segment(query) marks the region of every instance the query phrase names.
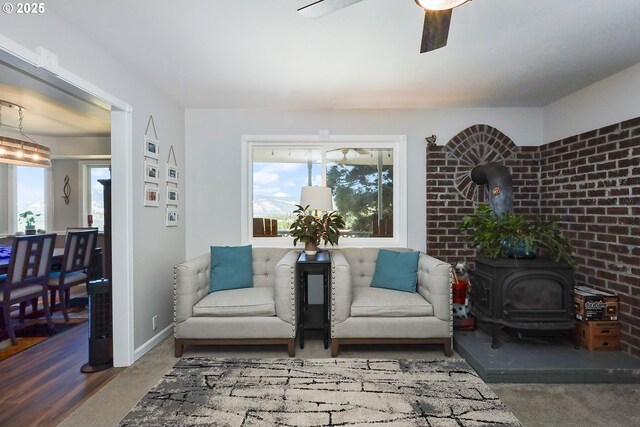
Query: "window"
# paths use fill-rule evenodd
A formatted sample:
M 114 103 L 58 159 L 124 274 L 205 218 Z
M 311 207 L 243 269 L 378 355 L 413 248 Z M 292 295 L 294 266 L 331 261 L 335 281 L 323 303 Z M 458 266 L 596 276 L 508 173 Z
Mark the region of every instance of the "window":
M 81 172 L 83 178 L 82 207 L 82 220 L 85 225 L 89 227 L 89 215 L 91 215 L 92 222 L 91 226 L 96 227 L 102 232 L 104 228 L 104 212 L 103 185 L 97 180 L 110 179 L 110 166 L 109 161 L 94 161 L 84 161 L 80 162 Z
M 28 211 L 33 211 L 36 229 L 50 229 L 51 214 L 50 191 L 48 187 L 51 178 L 50 170 L 46 168 L 22 166 L 0 163 L 0 235 L 11 235 L 19 231 L 24 232 L 26 224 L 24 220 L 20 219 L 19 214 Z
M 275 245 L 290 246 L 292 241 L 287 232 L 293 219 L 292 213 L 299 201 L 302 186 L 327 186 L 332 188 L 334 208 L 344 217 L 347 225 L 341 236 L 340 246 L 406 246 L 406 178 L 399 173 L 405 170 L 405 138 L 401 136 L 332 137 L 320 142 L 317 137 L 249 137 L 243 137 L 243 178 L 245 182 L 243 196 L 243 241 L 265 246 Z
M 104 231 L 104 206 L 103 185 L 97 180 L 110 179 L 110 171 L 108 166 L 99 166 L 93 165 L 89 167 L 89 188 L 90 190 L 88 194 L 88 214 L 92 215 L 93 222 L 91 226 L 96 227 L 101 231 Z
M 18 224 L 17 230 L 24 231 L 25 224 L 23 220 L 19 218 L 20 213 L 27 211 L 31 211 L 34 215 L 36 229 L 46 229 L 46 221 L 47 217 L 46 212 L 45 175 L 45 168 L 25 166 L 16 166 L 16 200 Z

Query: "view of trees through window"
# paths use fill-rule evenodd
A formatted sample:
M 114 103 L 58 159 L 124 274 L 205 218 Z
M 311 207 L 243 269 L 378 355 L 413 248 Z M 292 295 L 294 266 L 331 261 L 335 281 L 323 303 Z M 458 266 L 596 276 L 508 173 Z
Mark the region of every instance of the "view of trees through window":
M 334 203 L 334 208 L 345 218 L 348 234 L 359 237 L 392 237 L 393 203 L 393 161 L 392 150 L 367 149 L 362 152 L 361 157 L 355 157 L 352 162 L 348 159 L 327 164 L 327 186 L 333 189 Z M 365 161 L 360 160 L 363 156 Z
M 40 167 L 20 166 L 16 167 L 17 198 L 16 203 L 18 215 L 26 211 L 31 211 L 35 216 L 35 225 L 36 229 L 46 229 L 46 223 L 45 183 L 45 169 Z M 18 229 L 24 232 L 25 225 L 24 220 L 18 219 Z
M 286 236 L 293 218 L 292 212 L 299 202 L 301 187 L 325 185 L 333 189 L 334 207 L 345 219 L 347 226 L 343 233 L 343 237 L 393 237 L 393 176 L 394 150 L 390 148 L 372 148 L 354 147 L 338 148 L 332 147 L 310 148 L 266 147 L 262 146 L 252 150 L 253 168 L 253 227 L 254 237 L 269 236 Z M 277 231 L 270 228 L 277 220 Z

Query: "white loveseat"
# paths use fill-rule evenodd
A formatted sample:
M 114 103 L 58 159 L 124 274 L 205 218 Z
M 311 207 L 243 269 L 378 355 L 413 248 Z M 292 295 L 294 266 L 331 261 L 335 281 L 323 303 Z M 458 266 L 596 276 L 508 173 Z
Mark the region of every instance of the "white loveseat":
M 451 286 L 452 274 L 450 265 L 423 253 L 419 255 L 417 286 L 416 293 L 370 287 L 376 264 L 379 248 L 348 248 L 332 251 L 331 326 L 331 342 L 332 356 L 337 357 L 340 344 L 443 344 L 445 355 L 450 356 L 452 352 L 452 319 Z M 391 250 L 409 250 L 395 248 Z
M 238 289 L 209 293 L 211 270 L 211 255 L 208 253 L 175 266 L 174 271 L 174 322 L 175 356 L 181 357 L 184 345 L 273 344 L 287 344 L 289 356 L 295 356 L 296 309 L 295 288 L 295 269 L 299 251 L 282 248 L 252 248 L 253 288 Z

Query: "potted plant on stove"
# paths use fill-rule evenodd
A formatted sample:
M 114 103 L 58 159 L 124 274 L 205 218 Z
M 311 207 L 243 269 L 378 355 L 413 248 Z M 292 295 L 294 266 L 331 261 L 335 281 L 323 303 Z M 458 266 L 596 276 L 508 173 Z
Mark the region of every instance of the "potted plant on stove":
M 42 214 L 35 214 L 30 210 L 28 210 L 18 214 L 20 220 L 25 223 L 25 235 L 32 235 L 36 234 L 35 221 L 36 223 L 36 217 L 38 217 Z
M 492 209 L 486 205 L 479 205 L 475 214 L 464 217 L 459 228 L 469 237 L 479 254 L 492 258 L 502 257 L 521 258 L 534 258 L 541 249 L 552 259 L 556 261 L 565 261 L 574 268 L 577 264 L 574 257 L 574 251 L 569 241 L 564 235 L 556 223 L 537 216 L 533 222 L 529 222 L 521 215 L 505 211 L 501 216 L 494 215 Z
M 309 206 L 304 207 L 300 205 L 296 205 L 297 209 L 292 212 L 297 216 L 290 226 L 290 233 L 294 238 L 293 244 L 296 245 L 298 241 L 305 243 L 305 252 L 310 255 L 314 255 L 317 251 L 318 246 L 322 240 L 325 244 L 330 243 L 332 246 L 337 244 L 340 236 L 340 228 L 345 228 L 345 222 L 341 215 L 334 211 L 324 213 L 321 217 L 308 212 Z

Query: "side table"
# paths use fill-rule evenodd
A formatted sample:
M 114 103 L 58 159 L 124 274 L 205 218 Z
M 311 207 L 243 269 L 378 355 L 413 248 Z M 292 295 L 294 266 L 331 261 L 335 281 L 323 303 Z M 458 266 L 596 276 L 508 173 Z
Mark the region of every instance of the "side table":
M 309 330 L 318 329 L 308 325 L 305 328 L 305 320 L 308 320 L 309 311 L 308 296 L 308 278 L 309 274 L 318 274 L 323 276 L 322 328 L 324 340 L 324 348 L 327 349 L 329 345 L 329 313 L 330 309 L 329 302 L 330 282 L 329 278 L 330 274 L 331 262 L 330 253 L 327 251 L 319 251 L 315 256 L 309 256 L 302 250 L 297 262 L 297 271 L 299 278 L 299 309 L 298 334 L 300 341 L 300 348 L 304 349 L 304 333 L 305 329 Z

